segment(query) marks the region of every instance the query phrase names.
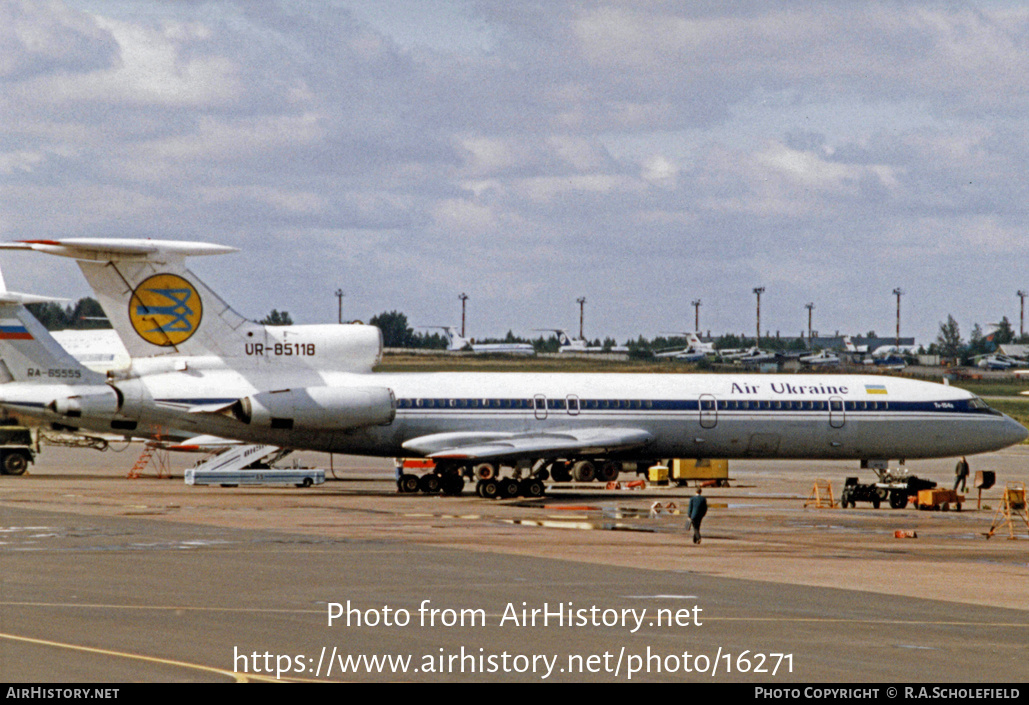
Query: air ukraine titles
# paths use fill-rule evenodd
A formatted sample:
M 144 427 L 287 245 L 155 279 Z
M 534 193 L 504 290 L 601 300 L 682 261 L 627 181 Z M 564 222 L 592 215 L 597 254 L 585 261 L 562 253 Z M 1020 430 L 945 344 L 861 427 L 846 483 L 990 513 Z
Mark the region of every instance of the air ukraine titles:
M 829 385 L 807 385 L 771 382 L 770 386 L 772 393 L 780 395 L 802 395 L 806 394 L 813 395 L 849 394 L 849 387 Z M 735 394 L 756 394 L 760 392 L 760 385 L 742 384 L 733 381 L 730 393 Z

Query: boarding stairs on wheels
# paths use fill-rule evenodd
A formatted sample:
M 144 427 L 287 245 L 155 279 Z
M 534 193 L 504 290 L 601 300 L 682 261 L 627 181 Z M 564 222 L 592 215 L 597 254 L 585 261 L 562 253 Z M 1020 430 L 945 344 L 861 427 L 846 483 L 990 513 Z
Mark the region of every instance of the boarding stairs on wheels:
M 246 469 L 258 465 L 267 468 L 293 451 L 289 449 L 283 449 L 277 446 L 252 444 L 248 445 L 233 446 L 198 465 L 193 469 L 194 473 L 236 471 Z
M 185 471 L 185 481 L 187 485 L 218 485 L 229 487 L 248 485 L 295 485 L 299 487 L 308 487 L 324 483 L 325 474 L 323 469 L 301 467 L 277 468 L 272 465 L 293 451 L 270 445 L 244 445 L 231 448 Z

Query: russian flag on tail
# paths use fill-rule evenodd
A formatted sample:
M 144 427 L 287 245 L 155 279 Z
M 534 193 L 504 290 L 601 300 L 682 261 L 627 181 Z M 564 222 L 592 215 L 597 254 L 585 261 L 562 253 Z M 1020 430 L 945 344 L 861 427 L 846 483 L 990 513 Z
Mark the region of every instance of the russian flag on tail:
M 19 320 L 15 319 L 0 319 L 0 340 L 32 340 L 33 336 Z

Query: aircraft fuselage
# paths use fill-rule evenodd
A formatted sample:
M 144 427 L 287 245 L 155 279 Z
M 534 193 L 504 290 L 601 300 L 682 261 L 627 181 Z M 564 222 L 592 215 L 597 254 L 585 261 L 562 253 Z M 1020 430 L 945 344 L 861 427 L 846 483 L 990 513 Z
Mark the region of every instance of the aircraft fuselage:
M 216 435 L 295 448 L 388 457 L 412 454 L 402 444 L 432 434 L 557 434 L 585 429 L 630 429 L 648 434 L 651 440 L 641 447 L 604 453 L 611 456 L 660 457 L 842 459 L 950 457 L 992 451 L 1023 440 L 1027 430 L 966 391 L 943 385 L 892 377 L 852 375 L 807 375 L 443 373 L 328 374 L 293 387 L 229 369 L 204 369 L 186 364 L 185 369 L 112 382 L 120 404 L 115 431 L 132 422 L 177 428 L 188 433 Z M 369 401 L 326 401 L 320 391 L 341 389 L 359 390 Z M 94 427 L 96 419 L 74 418 L 80 426 Z M 98 430 L 112 431 L 110 419 L 100 419 Z M 67 424 L 52 408 L 41 413 Z M 538 456 L 561 456 L 558 450 Z

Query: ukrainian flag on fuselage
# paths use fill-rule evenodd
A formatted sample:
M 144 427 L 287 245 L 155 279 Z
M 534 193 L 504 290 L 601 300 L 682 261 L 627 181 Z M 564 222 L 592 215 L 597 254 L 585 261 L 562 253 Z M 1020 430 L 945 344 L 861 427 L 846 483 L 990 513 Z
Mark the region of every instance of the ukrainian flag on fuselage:
M 865 384 L 865 390 L 867 394 L 877 394 L 886 395 L 887 391 L 886 386 L 881 384 Z

